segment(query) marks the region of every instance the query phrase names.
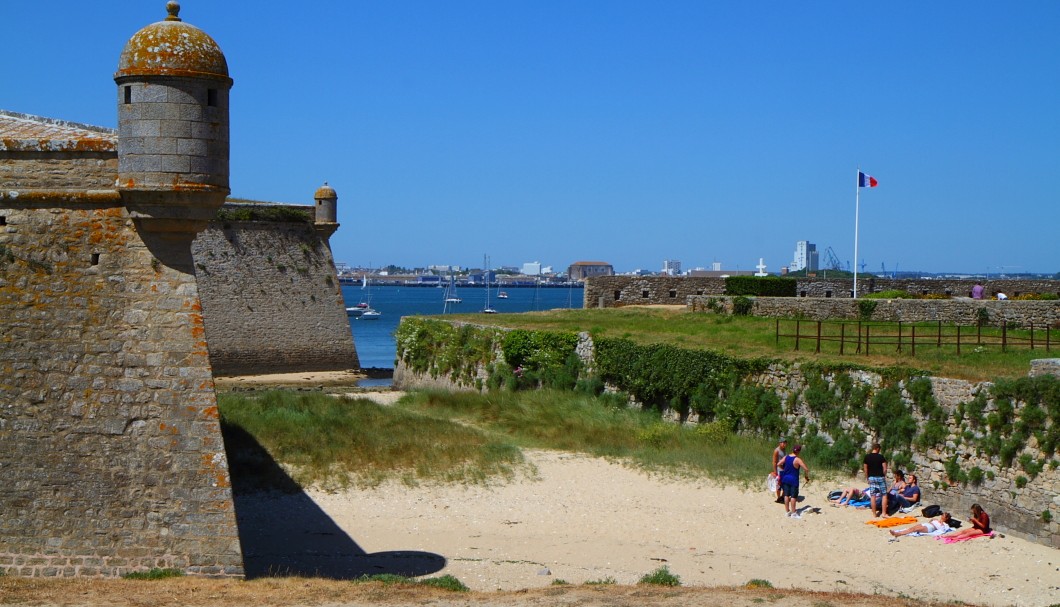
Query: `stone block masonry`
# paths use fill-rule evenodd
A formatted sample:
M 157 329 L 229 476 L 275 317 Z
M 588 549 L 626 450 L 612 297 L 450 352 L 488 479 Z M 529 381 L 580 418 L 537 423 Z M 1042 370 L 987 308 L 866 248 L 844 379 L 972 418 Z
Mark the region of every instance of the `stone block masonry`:
M 1060 300 L 1026 301 L 1012 301 L 957 299 L 922 300 L 916 299 L 874 300 L 819 298 L 754 297 L 752 301 L 751 315 L 778 318 L 798 318 L 810 320 L 864 320 L 887 322 L 941 322 L 954 325 L 975 326 L 982 317 L 984 324 L 998 326 L 1005 322 L 1011 326 L 1060 329 Z M 723 296 L 696 296 L 687 298 L 690 311 L 709 311 L 717 309 L 732 313 L 732 297 Z M 873 306 L 869 318 L 861 318 L 860 302 L 872 302 Z
M 196 270 L 213 368 L 217 375 L 229 375 L 358 369 L 359 363 L 335 267 L 327 241 L 311 223 L 295 222 L 235 221 L 227 222 L 214 221 L 196 239 L 194 246 Z M 311 217 L 313 207 L 305 207 Z
M 33 576 L 113 576 L 160 566 L 200 575 L 241 576 L 243 566 L 201 312 L 190 250 L 190 240 L 139 233 L 123 206 L 91 203 L 55 205 L 4 202 L 0 207 L 0 355 L 0 470 L 5 482 L 0 497 L 0 569 L 11 574 Z
M 688 297 L 725 295 L 725 279 L 717 277 L 623 276 L 600 276 L 586 279 L 583 303 L 586 308 L 618 307 L 630 305 L 684 305 Z M 934 295 L 969 298 L 976 280 L 931 280 L 859 278 L 859 295 L 890 290 L 901 290 L 920 295 Z M 850 299 L 853 291 L 853 279 L 830 279 L 809 277 L 796 279 L 796 292 L 798 298 Z M 1011 298 L 1023 294 L 1060 294 L 1060 280 L 1008 280 L 983 281 L 987 296 L 1002 291 Z

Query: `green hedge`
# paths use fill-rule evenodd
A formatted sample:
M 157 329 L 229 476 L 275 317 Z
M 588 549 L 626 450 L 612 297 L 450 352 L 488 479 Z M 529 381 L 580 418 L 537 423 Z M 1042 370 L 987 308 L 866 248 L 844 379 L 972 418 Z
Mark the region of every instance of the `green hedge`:
M 795 297 L 797 293 L 797 281 L 791 278 L 779 277 L 730 276 L 725 279 L 725 295 L 735 296 L 739 295 L 785 297 Z

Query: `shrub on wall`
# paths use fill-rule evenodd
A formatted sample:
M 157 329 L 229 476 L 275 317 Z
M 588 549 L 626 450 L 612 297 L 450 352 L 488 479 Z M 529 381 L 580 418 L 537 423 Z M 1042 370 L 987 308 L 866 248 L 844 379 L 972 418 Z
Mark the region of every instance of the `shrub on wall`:
M 870 320 L 877 306 L 878 302 L 870 299 L 863 299 L 858 301 L 858 312 L 860 320 Z
M 753 308 L 753 301 L 747 297 L 741 296 L 737 296 L 732 299 L 733 310 L 733 314 L 739 316 L 746 316 L 750 315 Z
M 797 282 L 794 278 L 776 277 L 734 276 L 725 277 L 725 294 L 730 296 L 741 295 L 783 297 L 795 297 L 797 292 Z
M 493 328 L 466 325 L 458 327 L 448 322 L 423 318 L 407 318 L 402 320 L 396 332 L 397 358 L 415 372 L 428 374 L 433 377 L 447 376 L 454 382 L 465 385 L 473 385 L 478 366 L 492 363 L 496 344 L 500 338 L 500 331 Z

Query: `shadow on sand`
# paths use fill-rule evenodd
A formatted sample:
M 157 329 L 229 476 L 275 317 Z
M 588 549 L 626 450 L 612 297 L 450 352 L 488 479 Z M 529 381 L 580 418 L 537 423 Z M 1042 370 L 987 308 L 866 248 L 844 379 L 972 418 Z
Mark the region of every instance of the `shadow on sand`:
M 231 474 L 235 512 L 247 579 L 271 576 L 308 576 L 335 579 L 355 579 L 366 575 L 394 574 L 412 577 L 434 573 L 445 567 L 446 559 L 439 554 L 417 551 L 394 551 L 367 553 L 329 517 L 275 461 L 253 437 L 240 428 L 222 423 L 222 430 Z

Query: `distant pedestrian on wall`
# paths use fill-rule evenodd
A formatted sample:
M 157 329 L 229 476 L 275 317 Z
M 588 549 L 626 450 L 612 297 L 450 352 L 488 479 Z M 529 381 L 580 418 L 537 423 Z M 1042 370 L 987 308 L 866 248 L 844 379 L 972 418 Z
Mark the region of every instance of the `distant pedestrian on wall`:
M 978 300 L 982 300 L 984 292 L 984 288 L 982 284 L 977 281 L 973 287 L 971 293 L 973 299 Z
M 887 460 L 880 452 L 882 446 L 878 443 L 873 443 L 871 452 L 864 457 L 863 468 L 869 485 L 868 492 L 870 500 L 870 506 L 874 516 L 878 517 L 882 508 L 883 495 L 886 491 Z

